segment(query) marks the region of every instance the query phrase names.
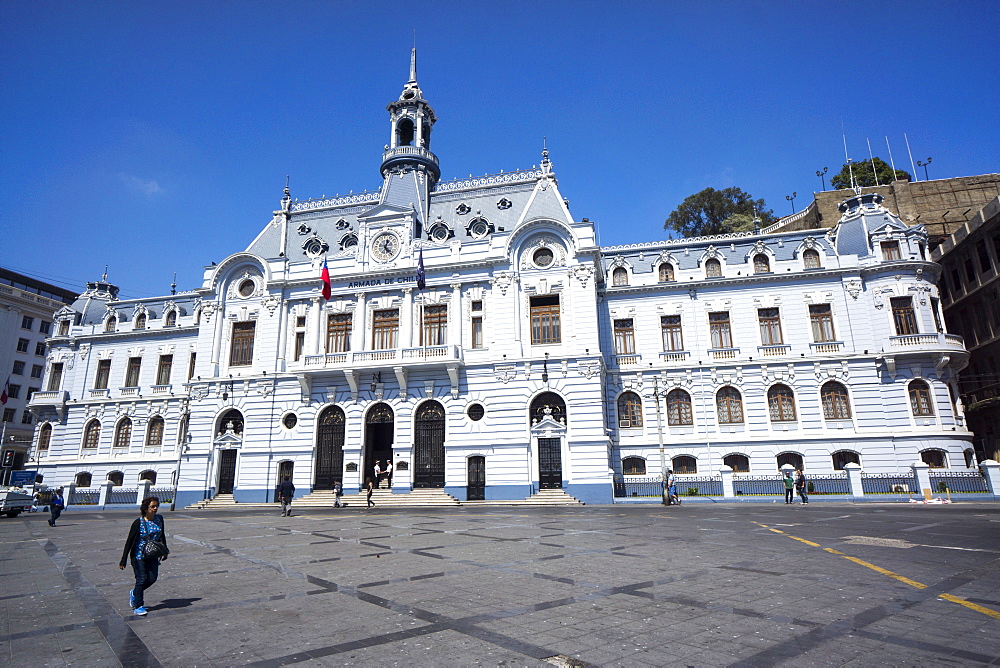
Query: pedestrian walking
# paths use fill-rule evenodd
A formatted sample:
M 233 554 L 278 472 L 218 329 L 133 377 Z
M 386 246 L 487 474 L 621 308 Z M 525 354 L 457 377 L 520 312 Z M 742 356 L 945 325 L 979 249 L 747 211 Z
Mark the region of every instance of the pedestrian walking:
M 375 505 L 372 501 L 372 497 L 374 486 L 370 477 L 366 482 L 367 494 L 367 503 L 368 507 L 372 507 Z
M 808 504 L 807 485 L 806 479 L 802 471 L 797 469 L 796 471 L 795 486 L 803 504 Z
M 61 514 L 65 506 L 65 502 L 63 496 L 63 487 L 59 487 L 52 496 L 49 502 L 50 518 L 48 521 L 49 526 L 54 527 L 56 521 Z
M 676 482 L 676 478 L 672 470 L 668 468 L 667 473 L 668 501 L 668 505 L 680 505 L 681 503 L 678 493 Z
M 791 472 L 785 471 L 783 481 L 785 488 L 785 504 L 792 504 L 794 499 L 794 481 Z
M 167 546 L 163 517 L 157 513 L 160 503 L 156 496 L 144 498 L 140 506 L 140 516 L 131 525 L 119 565 L 119 569 L 124 569 L 127 561 L 131 561 L 135 579 L 135 586 L 130 592 L 130 605 L 135 615 L 144 616 L 148 613 L 144 603 L 144 592 L 156 582 L 160 562 L 166 559 L 169 553 Z
M 286 517 L 291 515 L 290 514 L 291 505 L 295 490 L 296 489 L 287 475 L 278 486 L 278 495 L 280 499 L 282 510 L 281 515 Z
M 335 503 L 335 508 L 342 508 L 341 497 L 343 493 L 342 483 L 340 481 L 336 481 L 334 485 Z
M 391 460 L 386 460 L 386 469 L 385 473 L 387 481 L 387 485 L 390 490 L 392 488 L 393 466 Z

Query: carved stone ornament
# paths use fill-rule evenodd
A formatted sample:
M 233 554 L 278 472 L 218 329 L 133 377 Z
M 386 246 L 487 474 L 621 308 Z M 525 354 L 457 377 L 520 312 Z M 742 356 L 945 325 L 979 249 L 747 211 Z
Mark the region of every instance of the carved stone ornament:
M 503 210 L 511 208 L 512 203 L 509 199 L 505 198 L 501 198 L 497 203 L 497 209 Z
M 207 386 L 202 385 L 192 388 L 191 393 L 192 398 L 198 401 L 204 400 L 208 395 L 209 391 Z
M 90 344 L 81 344 L 79 347 L 78 352 L 80 360 L 82 361 L 86 360 L 90 352 L 91 348 Z
M 628 268 L 629 266 L 628 262 L 620 255 L 616 255 L 610 264 L 608 269 L 623 268 Z
M 853 299 L 857 300 L 862 288 L 862 283 L 860 279 L 849 279 L 844 282 L 845 288 Z
M 513 364 L 499 364 L 494 366 L 494 372 L 497 379 L 498 380 L 506 384 L 516 376 L 516 366 Z
M 540 235 L 533 239 L 525 247 L 522 251 L 521 258 L 519 265 L 520 269 L 525 270 L 536 268 L 533 258 L 536 251 L 541 248 L 549 248 L 552 252 L 552 261 L 546 268 L 566 266 L 566 252 L 565 248 L 556 237 L 549 235 Z
M 579 281 L 582 287 L 586 288 L 587 285 L 594 273 L 594 269 L 591 265 L 584 264 L 573 267 L 570 271 L 570 275 Z
M 263 299 L 262 303 L 268 310 L 270 316 L 273 316 L 276 308 L 280 305 L 281 301 L 280 297 L 274 294 L 270 294 Z
M 767 245 L 761 240 L 757 240 L 753 245 L 751 249 L 751 253 L 756 254 L 767 254 Z
M 502 271 L 489 279 L 492 285 L 499 288 L 502 295 L 506 295 L 507 290 L 513 283 L 516 279 L 512 273 L 506 271 Z
M 714 245 L 710 245 L 703 255 L 703 260 L 708 259 L 718 259 L 722 257 L 720 252 Z
M 803 239 L 802 243 L 803 249 L 818 249 L 818 244 L 814 237 L 808 236 Z

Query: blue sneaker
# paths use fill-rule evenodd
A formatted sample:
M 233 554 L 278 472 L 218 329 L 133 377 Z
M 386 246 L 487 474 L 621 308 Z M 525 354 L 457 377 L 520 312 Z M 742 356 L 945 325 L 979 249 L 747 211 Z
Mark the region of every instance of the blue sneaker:
M 141 606 L 134 609 L 133 613 L 138 616 L 143 616 L 147 615 L 147 610 L 143 607 Z
M 134 594 L 134 589 L 129 591 L 130 607 L 133 609 L 137 608 L 136 601 Z

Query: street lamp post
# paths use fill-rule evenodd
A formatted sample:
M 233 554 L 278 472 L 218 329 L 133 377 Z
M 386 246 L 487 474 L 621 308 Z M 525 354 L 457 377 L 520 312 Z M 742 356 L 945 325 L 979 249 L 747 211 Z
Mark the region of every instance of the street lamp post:
M 791 203 L 792 211 L 794 215 L 795 212 L 794 200 L 796 197 L 798 192 L 794 192 L 790 195 L 786 196 L 786 200 L 790 201 Z
M 660 391 L 658 387 L 658 377 L 654 375 L 654 394 L 656 409 L 659 453 L 661 468 L 661 500 L 663 505 L 669 505 L 669 500 L 667 486 L 666 467 L 660 403 Z
M 932 158 L 928 157 L 925 162 L 917 161 L 917 166 L 923 167 L 925 171 L 925 180 L 929 180 L 927 166 L 932 162 Z
M 828 171 L 828 167 L 824 167 L 821 171 L 819 170 L 816 171 L 816 175 L 821 178 L 822 191 L 825 191 L 825 175 Z

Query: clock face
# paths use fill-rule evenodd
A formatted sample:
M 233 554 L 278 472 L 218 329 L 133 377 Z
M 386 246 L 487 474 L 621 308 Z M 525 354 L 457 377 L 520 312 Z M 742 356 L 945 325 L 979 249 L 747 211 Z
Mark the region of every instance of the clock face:
M 400 244 L 398 239 L 393 233 L 385 232 L 376 236 L 372 242 L 371 249 L 372 254 L 375 259 L 381 262 L 388 262 L 395 258 L 400 249 Z

